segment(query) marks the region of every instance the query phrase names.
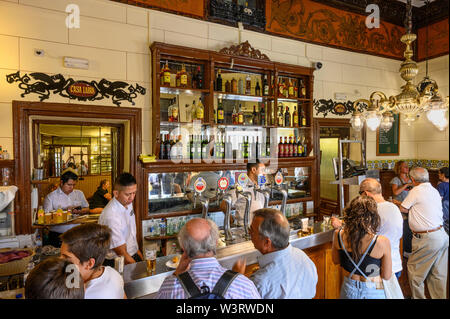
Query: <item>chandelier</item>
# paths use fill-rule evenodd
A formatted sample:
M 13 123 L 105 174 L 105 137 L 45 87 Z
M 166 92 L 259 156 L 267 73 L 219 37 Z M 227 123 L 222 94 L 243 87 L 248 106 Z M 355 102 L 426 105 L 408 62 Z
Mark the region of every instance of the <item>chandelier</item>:
M 436 82 L 428 77 L 428 60 L 426 61 L 427 65 L 427 70 L 425 78 L 416 86 L 412 83 L 419 71 L 417 64 L 412 59 L 413 55 L 412 44 L 417 38 L 416 34 L 412 33 L 412 9 L 411 0 L 407 0 L 405 26 L 407 32 L 400 39 L 406 46 L 404 54 L 405 59 L 402 63 L 400 69 L 400 75 L 406 83 L 401 89 L 401 93 L 395 96 L 388 97 L 382 92 L 378 91 L 374 92 L 370 95 L 369 100 L 365 99 L 358 99 L 353 104 L 354 111 L 350 122 L 352 126 L 356 131 L 360 131 L 363 127 L 365 122 L 370 130 L 375 131 L 378 127 L 383 131 L 388 132 L 391 128 L 394 120 L 393 113 L 398 114 L 402 114 L 407 125 L 410 126 L 421 114 L 425 112 L 429 121 L 433 123 L 439 130 L 443 130 L 448 126 L 448 121 L 446 115 L 449 103 L 449 98 L 443 99 L 438 90 L 438 86 Z M 428 53 L 428 25 L 427 28 L 427 40 L 426 47 Z M 427 5 L 429 0 L 424 0 Z

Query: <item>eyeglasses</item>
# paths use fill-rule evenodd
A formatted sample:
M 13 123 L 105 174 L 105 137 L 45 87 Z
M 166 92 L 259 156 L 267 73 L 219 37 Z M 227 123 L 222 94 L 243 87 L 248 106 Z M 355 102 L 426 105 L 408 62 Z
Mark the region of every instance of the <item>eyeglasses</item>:
M 359 193 L 359 195 L 361 195 L 365 194 L 366 191 L 362 190 L 360 190 Z

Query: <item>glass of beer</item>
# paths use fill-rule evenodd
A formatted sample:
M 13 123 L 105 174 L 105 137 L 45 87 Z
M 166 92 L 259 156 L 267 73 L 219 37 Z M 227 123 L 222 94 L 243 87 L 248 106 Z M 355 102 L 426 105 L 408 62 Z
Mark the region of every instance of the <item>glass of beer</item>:
M 145 248 L 144 252 L 145 254 L 145 258 L 147 270 L 147 273 L 152 274 L 154 274 L 156 271 L 156 250 L 154 249 L 149 248 Z
M 312 216 L 308 221 L 308 232 L 310 235 L 314 233 L 314 219 Z

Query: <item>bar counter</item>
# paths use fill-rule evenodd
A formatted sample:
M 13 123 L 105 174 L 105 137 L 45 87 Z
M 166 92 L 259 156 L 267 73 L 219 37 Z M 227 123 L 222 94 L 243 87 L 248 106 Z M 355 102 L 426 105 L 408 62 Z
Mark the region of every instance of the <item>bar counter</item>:
M 123 275 L 125 286 L 125 291 L 129 299 L 150 299 L 154 297 L 162 284 L 165 278 L 171 275 L 174 271 L 166 266 L 166 262 L 170 260 L 175 255 L 170 255 L 157 258 L 156 269 L 156 273 L 150 276 L 146 273 L 146 261 L 125 265 Z M 245 257 L 248 266 L 257 264 L 257 257 L 260 253 L 255 249 L 252 242 L 249 240 L 240 243 L 234 244 L 224 247 L 218 248 L 216 257 L 221 265 L 225 268 L 230 269 L 239 258 Z M 329 228 L 323 229 L 321 222 L 314 223 L 314 230 L 313 234 L 303 237 L 297 237 L 298 230 L 291 230 L 290 240 L 290 244 L 295 247 L 305 250 L 321 246 L 325 247 L 326 244 L 330 245 L 333 235 L 333 229 Z M 310 258 L 316 263 L 316 267 L 318 267 L 314 258 Z M 321 272 L 318 268 L 319 278 Z

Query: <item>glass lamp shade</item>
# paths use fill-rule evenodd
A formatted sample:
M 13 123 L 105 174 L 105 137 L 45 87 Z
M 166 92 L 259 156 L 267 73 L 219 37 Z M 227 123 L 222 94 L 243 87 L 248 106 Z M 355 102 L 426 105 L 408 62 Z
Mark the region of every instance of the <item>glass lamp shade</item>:
M 353 114 L 350 120 L 351 125 L 354 130 L 360 132 L 364 125 L 364 120 L 361 114 Z
M 365 117 L 366 123 L 368 127 L 371 131 L 376 131 L 376 129 L 380 126 L 381 122 L 382 116 L 380 115 L 375 111 L 368 111 Z
M 443 117 L 438 121 L 434 123 L 433 124 L 441 131 L 445 130 L 448 125 L 448 121 L 446 117 L 445 116 Z
M 393 116 L 389 113 L 384 113 L 380 125 L 380 129 L 384 132 L 388 132 L 392 127 L 394 120 Z

